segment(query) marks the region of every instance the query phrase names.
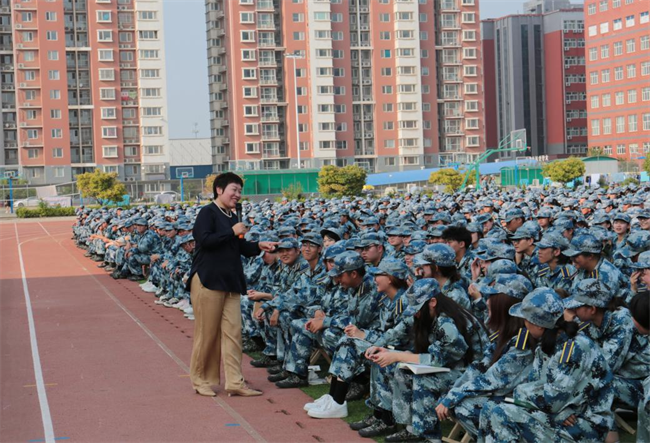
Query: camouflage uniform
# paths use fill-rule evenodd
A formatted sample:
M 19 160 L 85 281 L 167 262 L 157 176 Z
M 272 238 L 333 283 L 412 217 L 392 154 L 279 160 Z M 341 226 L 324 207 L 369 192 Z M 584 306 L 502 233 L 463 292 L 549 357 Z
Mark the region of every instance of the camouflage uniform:
M 540 346 L 536 350 L 532 369 L 526 382 L 517 386 L 513 392 L 514 404 L 490 401 L 485 404 L 480 416 L 479 441 L 495 442 L 524 440 L 528 442 L 571 441 L 603 441 L 612 423 L 611 407 L 613 398 L 612 381 L 613 376 L 601 351 L 589 338 L 580 333 L 572 340 L 563 333 L 558 333 L 555 350 L 551 356 L 544 353 Z M 552 330 L 557 321 L 563 314 L 564 306 L 556 293 L 549 288 L 539 288 L 527 295 L 523 302 L 510 308 L 510 315 L 524 318 L 533 324 Z M 571 415 L 575 416 L 577 423 L 566 428 L 562 423 Z
M 150 255 L 154 253 L 158 249 L 160 242 L 159 236 L 151 230 L 147 230 L 137 240 L 134 247 L 129 250 L 130 255 L 127 259 L 125 264 L 122 269 L 122 273 L 125 274 L 129 273 L 135 276 L 142 276 L 142 265 L 150 265 Z M 136 221 L 134 224 L 138 224 Z

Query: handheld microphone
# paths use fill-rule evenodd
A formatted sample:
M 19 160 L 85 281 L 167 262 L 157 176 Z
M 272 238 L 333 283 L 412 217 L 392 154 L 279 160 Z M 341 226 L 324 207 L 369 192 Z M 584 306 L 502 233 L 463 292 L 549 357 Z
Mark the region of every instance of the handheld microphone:
M 236 212 L 237 218 L 239 222 L 242 222 L 243 215 L 242 208 L 242 204 L 240 203 L 236 203 Z
M 240 203 L 236 203 L 236 214 L 238 221 L 238 222 L 242 222 L 243 216 L 242 204 Z M 245 235 L 241 234 L 237 237 L 242 238 L 244 238 L 244 236 Z

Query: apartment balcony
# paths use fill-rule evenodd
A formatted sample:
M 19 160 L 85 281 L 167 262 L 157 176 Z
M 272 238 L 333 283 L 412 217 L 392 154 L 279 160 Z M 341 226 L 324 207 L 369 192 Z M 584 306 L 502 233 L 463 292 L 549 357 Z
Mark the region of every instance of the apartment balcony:
M 135 49 L 135 43 L 131 43 L 133 42 L 129 43 L 119 43 L 119 49 Z
M 266 30 L 275 30 L 276 28 L 276 26 L 274 22 L 261 22 L 257 23 L 257 29 Z
M 126 138 L 126 136 L 123 140 L 124 144 L 139 144 L 140 142 L 140 141 L 139 137 L 132 137 Z
M 228 144 L 229 146 L 230 142 L 230 139 L 227 137 L 223 137 L 221 143 L 224 144 Z
M 122 88 L 132 88 L 137 87 L 137 82 L 135 81 L 121 81 L 120 84 Z
M 140 123 L 136 120 L 123 120 L 123 126 L 138 126 L 139 124 Z
M 444 65 L 461 65 L 462 63 L 460 59 L 456 58 L 443 58 L 442 63 Z
M 0 51 L 7 51 L 12 52 L 13 50 L 13 46 L 10 44 L 3 44 L 5 45 L 0 45 Z
M 11 102 L 2 102 L 2 109 L 15 109 L 16 106 L 15 103 Z
M 4 147 L 7 148 L 17 148 L 17 142 L 14 140 L 4 140 Z
M 463 81 L 461 77 L 458 75 L 443 75 L 443 81 L 445 82 L 454 83 L 458 83 Z
M 274 97 L 261 97 L 260 102 L 263 104 L 276 104 L 280 101 L 279 100 L 277 96 L 272 96 Z
M 14 91 L 15 89 L 15 85 L 10 83 L 5 83 L 7 84 L 3 84 L 0 86 L 0 90 L 5 91 Z
M 12 28 L 11 25 L 0 25 L 0 32 L 12 32 Z
M 14 65 L 12 64 L 4 64 L 0 65 L 0 71 L 4 71 L 13 72 L 14 70 Z
M 275 7 L 273 1 L 259 0 L 256 4 L 256 10 L 259 11 L 275 11 Z
M 81 156 L 72 154 L 74 155 L 71 155 L 71 163 L 74 164 L 85 164 L 94 163 L 94 159 L 92 155 L 85 155 Z
M 272 132 L 268 133 L 263 133 L 261 137 L 263 141 L 277 141 L 281 140 L 281 136 L 279 132 Z
M 461 94 L 447 93 L 448 94 L 443 94 L 439 96 L 442 100 L 462 100 L 462 98 Z
M 444 136 L 463 136 L 464 134 L 464 132 L 459 128 L 451 128 L 443 131 Z
M 260 79 L 260 85 L 271 86 L 277 86 L 278 84 L 278 82 L 276 78 L 264 78 Z
M 24 141 L 21 143 L 21 147 L 25 148 L 42 147 L 43 147 L 43 142 L 44 141 L 36 139 L 38 140 L 34 140 Z
M 15 121 L 7 121 L 9 122 L 3 122 L 5 123 L 3 125 L 4 129 L 16 129 L 16 125 L 17 126 Z
M 259 60 L 259 66 L 264 67 L 276 67 L 278 64 L 276 60 L 274 59 L 268 59 L 264 60 Z
M 276 40 L 270 41 L 272 40 L 262 40 L 258 42 L 258 47 L 263 48 L 275 48 L 278 46 L 275 41 Z
M 459 109 L 457 110 L 444 110 L 444 114 L 443 114 L 445 118 L 463 118 L 463 112 Z
M 118 23 L 118 30 L 135 30 L 135 26 L 133 23 L 119 22 Z
M 127 101 L 122 101 L 122 106 L 129 107 L 133 107 L 138 106 L 138 102 L 135 100 L 125 100 Z
M 36 10 L 37 8 L 38 7 L 34 4 L 28 3 L 15 3 L 13 6 L 15 11 L 24 10 Z
M 279 122 L 280 120 L 279 115 L 275 114 L 276 115 L 262 115 L 261 120 L 263 122 Z

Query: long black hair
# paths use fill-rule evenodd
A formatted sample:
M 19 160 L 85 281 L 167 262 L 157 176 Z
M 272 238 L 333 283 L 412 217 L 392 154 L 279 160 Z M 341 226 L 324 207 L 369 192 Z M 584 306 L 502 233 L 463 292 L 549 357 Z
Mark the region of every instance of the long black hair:
M 546 329 L 542 335 L 540 342 L 541 348 L 544 353 L 550 356 L 554 353 L 557 341 L 557 337 L 560 331 L 562 331 L 571 339 L 575 337 L 579 330 L 579 325 L 575 322 L 568 322 L 561 316 L 557 321 L 555 327 L 551 329 Z
M 443 314 L 452 319 L 458 330 L 467 344 L 468 349 L 463 358 L 466 365 L 471 364 L 474 360 L 474 353 L 471 345 L 472 339 L 473 329 L 477 330 L 483 327 L 472 314 L 457 303 L 452 299 L 442 294 L 436 295 L 437 304 L 435 309 L 437 313 L 435 317 L 431 315 L 428 302 L 423 305 L 419 312 L 419 316 L 415 320 L 413 329 L 415 350 L 416 353 L 426 353 L 430 344 L 429 341 L 429 334 L 434 321 Z
M 492 355 L 491 365 L 499 360 L 506 346 L 510 341 L 524 325 L 523 318 L 514 317 L 509 314 L 509 309 L 515 304 L 519 303 L 521 300 L 503 293 L 499 293 L 494 295 L 490 296 L 489 300 L 490 306 L 490 316 L 486 324 L 490 330 L 499 333 L 495 349 Z

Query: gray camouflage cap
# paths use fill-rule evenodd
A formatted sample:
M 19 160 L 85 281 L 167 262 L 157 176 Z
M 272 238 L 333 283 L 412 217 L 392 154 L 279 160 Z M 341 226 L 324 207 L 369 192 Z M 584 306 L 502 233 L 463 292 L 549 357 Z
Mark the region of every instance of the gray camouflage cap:
M 334 267 L 328 272 L 329 276 L 334 277 L 338 276 L 345 272 L 352 271 L 359 269 L 364 267 L 364 262 L 361 256 L 357 253 L 353 251 L 347 251 L 337 255 L 334 259 Z
M 346 251 L 345 247 L 343 243 L 344 242 L 337 242 L 326 249 L 323 255 L 323 259 L 326 260 L 332 260 L 338 255 Z
M 563 251 L 563 254 L 569 257 L 573 257 L 578 255 L 582 253 L 586 253 L 599 254 L 602 252 L 602 242 L 595 237 L 594 235 L 590 234 L 582 234 L 574 237 L 571 242 L 569 249 Z
M 602 282 L 596 279 L 589 278 L 582 280 L 572 292 L 571 296 L 563 300 L 563 302 L 565 309 L 575 309 L 581 306 L 592 306 L 600 308 L 606 308 L 614 297 L 613 292 Z
M 391 258 L 387 258 L 382 260 L 377 267 L 369 267 L 369 273 L 376 276 L 379 275 L 389 275 L 394 277 L 400 280 L 406 280 L 410 273 L 409 269 L 403 261 Z
M 489 280 L 499 275 L 504 274 L 510 275 L 517 274 L 518 269 L 514 261 L 506 259 L 500 259 L 492 262 L 488 268 L 486 272 L 486 278 Z
M 484 253 L 478 256 L 481 260 L 488 261 L 498 259 L 502 259 L 515 260 L 515 250 L 512 245 L 499 242 L 496 242 L 488 245 Z
M 300 248 L 300 243 L 296 238 L 290 237 L 288 238 L 281 239 L 277 246 L 277 250 L 284 249 Z
M 650 232 L 643 230 L 638 230 L 631 233 L 627 238 L 625 246 L 619 251 L 625 258 L 630 258 L 641 253 L 642 252 L 650 250 Z
M 414 266 L 420 266 L 430 264 L 435 264 L 442 267 L 449 267 L 457 265 L 455 260 L 456 256 L 454 250 L 448 245 L 441 243 L 437 243 L 435 244 L 427 245 L 422 252 L 414 257 L 413 262 Z
M 556 231 L 557 232 L 550 232 L 544 235 L 541 240 L 537 244 L 538 249 L 543 249 L 550 248 L 559 249 L 563 251 L 569 248 L 570 245 L 568 239 L 560 234 Z
M 409 305 L 402 315 L 407 316 L 412 316 L 419 312 L 423 305 L 433 298 L 440 294 L 440 287 L 437 281 L 431 278 L 419 279 L 406 291 L 405 295 Z
M 510 315 L 525 319 L 533 324 L 547 329 L 551 329 L 555 327 L 558 320 L 563 314 L 564 308 L 562 301 L 558 295 L 553 289 L 546 287 L 540 287 L 528 294 L 521 303 L 516 304 L 511 307 L 509 311 Z
M 509 222 L 516 218 L 525 218 L 524 212 L 519 208 L 511 208 L 506 211 L 502 219 L 503 220 L 507 222 Z
M 479 290 L 482 295 L 488 296 L 502 293 L 514 298 L 521 300 L 534 289 L 532 283 L 524 276 L 515 274 L 507 275 L 501 274 L 496 277 L 492 285 L 479 285 Z
M 646 269 L 650 269 L 650 251 L 645 251 L 647 252 L 643 252 L 638 256 L 636 264 L 632 262 L 631 267 L 638 270 Z

